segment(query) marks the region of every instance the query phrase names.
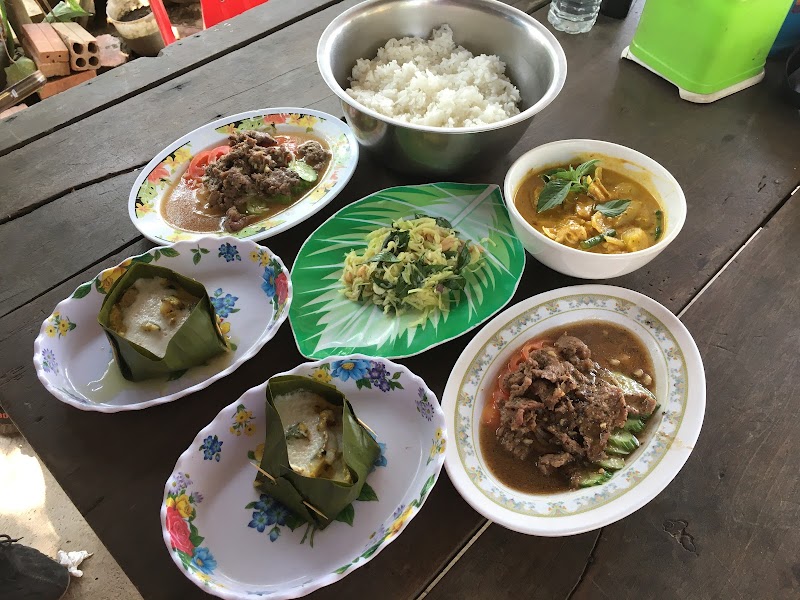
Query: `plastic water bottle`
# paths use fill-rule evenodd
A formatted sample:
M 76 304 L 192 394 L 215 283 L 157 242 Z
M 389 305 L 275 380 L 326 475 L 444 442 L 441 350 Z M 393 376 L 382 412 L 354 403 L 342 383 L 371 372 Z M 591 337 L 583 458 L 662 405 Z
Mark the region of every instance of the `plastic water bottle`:
M 548 20 L 556 30 L 572 34 L 584 33 L 589 31 L 596 21 L 600 6 L 602 0 L 553 0 L 550 5 L 548 16 Z

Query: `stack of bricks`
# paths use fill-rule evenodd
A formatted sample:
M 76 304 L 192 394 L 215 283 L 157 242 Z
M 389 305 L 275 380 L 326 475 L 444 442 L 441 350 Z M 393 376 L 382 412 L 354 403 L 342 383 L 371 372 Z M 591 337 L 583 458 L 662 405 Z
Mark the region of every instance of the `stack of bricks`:
M 94 77 L 99 66 L 99 49 L 96 39 L 77 23 L 33 23 L 23 25 L 23 30 L 21 34 L 23 47 L 27 56 L 33 60 L 42 74 L 50 79 L 39 92 L 39 97 L 43 99 L 75 86 Z

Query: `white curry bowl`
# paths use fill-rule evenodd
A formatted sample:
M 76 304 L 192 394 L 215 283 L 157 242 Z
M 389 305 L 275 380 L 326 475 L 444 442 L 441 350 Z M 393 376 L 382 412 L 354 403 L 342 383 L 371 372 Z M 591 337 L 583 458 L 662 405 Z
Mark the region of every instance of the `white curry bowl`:
M 535 148 L 522 155 L 507 172 L 504 184 L 504 196 L 514 230 L 525 248 L 537 260 L 550 268 L 566 275 L 587 279 L 605 279 L 624 275 L 643 267 L 657 256 L 676 238 L 684 224 L 687 210 L 685 196 L 678 182 L 662 165 L 645 155 L 628 147 L 608 142 L 585 139 L 575 139 L 552 142 Z M 554 241 L 536 229 L 522 217 L 514 202 L 516 192 L 528 173 L 568 163 L 576 164 L 590 159 L 611 157 L 614 170 L 634 179 L 641 184 L 659 200 L 665 215 L 665 229 L 661 238 L 654 245 L 640 251 L 617 254 L 600 254 L 572 248 Z
M 180 458 L 168 480 L 161 508 L 162 534 L 170 556 L 184 575 L 206 592 L 230 600 L 268 599 L 281 600 L 300 597 L 339 580 L 371 560 L 398 537 L 425 502 L 441 471 L 447 439 L 443 414 L 436 397 L 422 380 L 405 367 L 382 358 L 352 355 L 305 363 L 281 375 L 301 375 L 336 386 L 351 403 L 357 416 L 374 431 L 381 450 L 358 499 L 342 511 L 326 529 L 314 532 L 274 500 L 252 487 L 257 472 L 251 462 L 260 461 L 265 439 L 266 382 L 245 392 L 239 399 L 222 410 L 197 436 Z
M 689 332 L 669 310 L 646 296 L 624 288 L 600 285 L 584 285 L 558 289 L 532 297 L 504 311 L 487 324 L 467 346 L 456 363 L 446 386 L 442 402 L 446 427 L 453 432 L 453 441 L 446 450 L 445 464 L 449 477 L 463 498 L 479 513 L 508 529 L 527 534 L 558 537 L 591 531 L 622 519 L 648 503 L 668 485 L 686 462 L 699 436 L 705 411 L 705 377 L 701 357 Z M 527 341 L 551 329 L 591 319 L 609 322 L 625 327 L 641 340 L 653 363 L 656 397 L 660 407 L 640 439 L 641 445 L 626 458 L 624 467 L 603 484 L 577 490 L 536 494 L 521 492 L 501 482 L 486 465 L 480 439 L 480 417 L 486 401 L 490 401 L 494 382 L 513 354 Z M 536 468 L 532 462 L 520 462 L 520 468 Z

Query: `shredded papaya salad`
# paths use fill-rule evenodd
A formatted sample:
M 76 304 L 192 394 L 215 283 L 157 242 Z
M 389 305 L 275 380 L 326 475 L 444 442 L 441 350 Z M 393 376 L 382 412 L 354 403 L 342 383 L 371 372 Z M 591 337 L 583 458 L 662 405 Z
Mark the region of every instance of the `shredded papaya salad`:
M 530 352 L 553 344 L 551 341 L 543 338 L 529 341 L 525 344 L 511 357 L 506 365 L 501 371 L 498 376 L 490 400 L 485 405 L 482 412 L 482 423 L 496 430 L 500 425 L 501 421 L 501 407 L 510 396 L 510 391 L 506 387 L 505 381 L 507 376 L 512 373 L 516 372 L 520 364 L 529 360 Z
M 473 272 L 481 268 L 483 248 L 461 238 L 446 219 L 417 213 L 413 218 L 394 221 L 390 227 L 383 227 L 369 233 L 366 237 L 368 245 L 362 252 L 352 251 L 346 255 L 341 279 L 344 295 L 351 300 L 371 303 L 383 308 L 384 313 L 404 314 L 408 310 L 421 311 L 421 316 L 413 325 L 424 323 L 431 312 L 437 309 L 448 313 L 452 304 L 460 299 L 453 293 L 464 290 L 466 283 L 465 273 Z

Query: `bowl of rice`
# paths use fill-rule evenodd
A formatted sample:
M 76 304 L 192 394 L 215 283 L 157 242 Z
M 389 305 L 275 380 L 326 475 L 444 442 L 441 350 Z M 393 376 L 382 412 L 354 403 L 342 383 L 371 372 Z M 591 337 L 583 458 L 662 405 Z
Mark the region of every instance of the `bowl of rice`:
M 485 167 L 508 153 L 530 125 L 532 118 L 555 99 L 566 80 L 566 58 L 558 41 L 543 25 L 525 13 L 495 0 L 367 0 L 342 13 L 324 30 L 317 48 L 317 63 L 324 80 L 341 101 L 347 121 L 362 146 L 393 169 L 412 174 L 437 177 Z

